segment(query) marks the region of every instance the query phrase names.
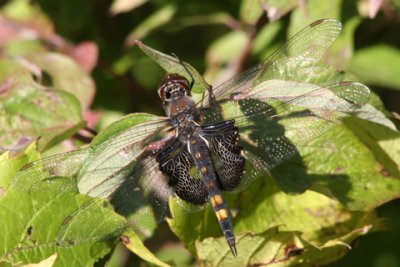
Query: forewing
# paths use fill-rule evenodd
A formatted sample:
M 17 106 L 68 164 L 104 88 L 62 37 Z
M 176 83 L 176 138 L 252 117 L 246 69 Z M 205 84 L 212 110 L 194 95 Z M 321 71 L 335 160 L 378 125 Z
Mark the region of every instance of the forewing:
M 277 79 L 291 81 L 297 81 L 301 80 L 307 83 L 307 78 L 311 79 L 315 76 L 315 72 L 320 71 L 315 66 L 322 58 L 336 39 L 342 28 L 339 21 L 331 19 L 323 19 L 314 22 L 296 34 L 282 46 L 263 62 L 255 66 L 233 78 L 214 88 L 212 91 L 217 101 L 229 100 L 231 96 L 239 92 L 249 92 L 261 82 L 270 79 Z M 209 98 L 207 95 L 197 106 L 208 107 L 210 103 L 208 103 Z
M 164 119 L 134 126 L 113 136 L 99 144 L 82 149 L 49 157 L 30 163 L 20 170 L 16 175 L 13 186 L 18 190 L 23 191 L 40 191 L 43 184 L 53 182 L 58 178 L 73 178 L 77 179 L 79 192 L 87 194 L 93 197 L 101 196 L 106 197 L 111 194 L 110 188 L 115 188 L 115 184 L 120 183 L 122 179 L 130 174 L 129 167 L 135 165 L 139 157 L 144 150 L 151 137 L 167 127 Z
M 29 164 L 17 173 L 13 186 L 16 190 L 31 192 L 42 192 L 48 188 L 47 184 L 61 181 L 60 178 L 75 179 L 77 183 L 77 188 L 60 188 L 60 192 L 78 189 L 80 193 L 87 194 L 94 198 L 83 205 L 65 220 L 69 222 L 78 216 L 91 216 L 85 212 L 97 202 L 98 198 L 105 198 L 115 194 L 121 197 L 115 201 L 116 205 L 126 205 L 126 201 L 122 204 L 118 200 L 125 200 L 134 193 L 142 198 L 131 199 L 138 208 L 134 211 L 130 210 L 131 215 L 146 209 L 152 209 L 147 204 L 155 203 L 153 221 L 165 215 L 167 207 L 162 201 L 171 196 L 167 186 L 162 187 L 164 181 L 158 181 L 161 175 L 156 164 L 148 158 L 143 156 L 149 143 L 168 128 L 164 117 L 147 123 L 136 125 L 114 135 L 90 147 L 79 150 L 53 156 Z M 61 227 L 60 236 L 69 228 L 68 222 Z M 123 184 L 135 185 L 124 191 Z
M 115 189 L 127 178 L 135 174 L 140 166 L 141 157 L 147 150 L 149 144 L 155 140 L 164 137 L 163 132 L 167 130 L 169 126 L 163 119 L 159 121 L 141 124 L 127 129 L 104 141 L 99 145 L 93 148 L 93 155 L 90 159 L 86 161 L 80 172 L 78 183 L 78 187 L 80 192 L 93 197 L 101 196 L 106 197 L 110 196 Z
M 62 178 L 71 179 L 76 179 L 83 164 L 92 154 L 93 152 L 91 147 L 86 148 L 66 153 L 54 155 L 25 165 L 16 175 L 13 182 L 12 187 L 20 191 L 28 192 L 45 191 L 47 190 L 46 183 L 55 183 Z M 75 190 L 71 188 L 61 188 L 61 191 Z

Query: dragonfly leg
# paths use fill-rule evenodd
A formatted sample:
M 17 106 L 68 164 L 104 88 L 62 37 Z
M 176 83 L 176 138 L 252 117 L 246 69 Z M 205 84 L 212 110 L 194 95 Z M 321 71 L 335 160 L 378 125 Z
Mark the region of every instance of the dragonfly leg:
M 202 109 L 206 107 L 207 106 L 204 102 L 206 97 L 206 92 L 208 93 L 208 103 L 210 107 L 217 107 L 217 103 L 216 98 L 213 92 L 213 88 L 211 85 L 207 87 L 207 91 L 205 91 L 203 92 L 201 101 L 200 102 L 201 104 L 200 109 Z
M 217 107 L 217 103 L 216 98 L 213 92 L 213 88 L 214 87 L 210 86 L 207 88 L 208 94 L 208 96 L 209 100 L 208 98 L 210 105 L 210 107 Z

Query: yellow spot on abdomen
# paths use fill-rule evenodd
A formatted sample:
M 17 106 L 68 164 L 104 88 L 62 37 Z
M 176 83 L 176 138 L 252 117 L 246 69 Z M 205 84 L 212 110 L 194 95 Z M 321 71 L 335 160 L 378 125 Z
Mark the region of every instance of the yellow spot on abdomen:
M 217 195 L 212 196 L 210 200 L 213 207 L 217 206 L 223 203 L 223 200 L 221 195 L 219 194 L 215 194 Z
M 201 172 L 204 174 L 208 173 L 207 172 L 207 171 L 206 167 L 202 166 L 204 167 L 201 167 Z
M 221 221 L 222 221 L 226 220 L 228 216 L 227 211 L 226 209 L 221 209 L 216 212 L 218 220 Z
M 217 219 L 220 223 L 221 219 L 219 212 L 218 210 L 217 212 L 215 212 Z

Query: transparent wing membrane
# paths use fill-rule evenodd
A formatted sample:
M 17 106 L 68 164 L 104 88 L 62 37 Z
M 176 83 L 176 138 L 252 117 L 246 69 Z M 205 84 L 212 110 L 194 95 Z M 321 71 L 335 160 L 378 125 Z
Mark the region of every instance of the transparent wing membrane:
M 241 144 L 247 161 L 252 163 L 256 170 L 252 175 L 246 175 L 242 182 L 243 188 L 262 172 L 266 173 L 298 152 L 299 148 L 307 146 L 311 140 L 321 135 L 340 122 L 346 116 L 357 111 L 368 99 L 370 91 L 366 86 L 355 82 L 343 82 L 325 87 L 321 87 L 313 84 L 276 80 L 270 80 L 261 83 L 250 92 L 240 93 L 232 97 L 232 101 L 223 102 L 220 109 L 205 110 L 205 122 L 212 124 L 218 121 L 222 118 L 226 120 L 235 120 L 235 125 L 239 128 Z
M 46 190 L 46 184 L 57 183 L 61 178 L 74 179 L 76 183 L 76 188 L 66 187 L 59 188 L 60 193 L 74 190 L 80 193 L 89 195 L 94 198 L 83 205 L 65 220 L 71 222 L 76 217 L 91 216 L 86 212 L 97 203 L 99 198 L 109 198 L 113 195 L 117 196 L 114 202 L 118 207 L 125 206 L 124 210 L 127 214 L 127 199 L 133 200 L 134 204 L 148 210 L 154 209 L 156 215 L 149 219 L 142 218 L 142 229 L 146 228 L 152 222 L 162 219 L 168 212 L 168 199 L 172 192 L 165 179 L 159 171 L 157 162 L 148 157 L 144 157 L 147 145 L 152 141 L 151 137 L 161 132 L 168 127 L 164 120 L 135 126 L 115 135 L 101 143 L 94 146 L 46 158 L 29 164 L 17 173 L 13 187 L 18 190 L 33 193 Z M 130 216 L 138 218 L 140 213 L 130 209 Z M 136 195 L 135 200 L 130 197 Z M 148 216 L 151 212 L 145 212 Z M 69 228 L 68 223 L 64 227 Z
M 312 79 L 315 69 L 309 67 L 315 65 L 319 62 L 336 39 L 340 32 L 342 27 L 339 21 L 331 19 L 325 19 L 314 22 L 296 34 L 269 57 L 261 63 L 214 88 L 212 92 L 217 100 L 221 101 L 225 99 L 230 99 L 230 96 L 238 92 L 246 92 L 256 86 L 261 82 L 270 79 L 275 79 L 307 82 L 307 79 Z M 210 103 L 206 102 L 209 98 L 207 91 L 203 102 L 199 102 L 198 106 L 208 107 Z
M 13 186 L 22 191 L 31 191 L 40 190 L 37 183 L 46 182 L 50 182 L 58 177 L 75 177 L 79 182 L 90 183 L 86 181 L 92 179 L 92 175 L 96 175 L 94 186 L 88 186 L 82 185 L 80 192 L 85 194 L 96 186 L 99 186 L 99 179 L 103 178 L 106 181 L 125 165 L 137 159 L 144 149 L 145 143 L 141 142 L 166 127 L 164 121 L 154 123 L 154 122 L 133 127 L 111 137 L 97 146 L 93 146 L 78 150 L 49 157 L 31 163 L 27 165 L 16 174 Z M 109 165 L 97 164 L 101 162 Z

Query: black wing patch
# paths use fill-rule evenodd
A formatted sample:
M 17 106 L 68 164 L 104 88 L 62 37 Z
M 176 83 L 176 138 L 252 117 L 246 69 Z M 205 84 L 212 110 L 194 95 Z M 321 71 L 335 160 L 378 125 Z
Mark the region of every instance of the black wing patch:
M 161 150 L 156 159 L 159 164 L 159 167 L 162 172 L 170 177 L 169 185 L 173 187 L 177 195 L 182 199 L 190 203 L 198 205 L 205 204 L 208 200 L 208 192 L 205 184 L 199 172 L 196 167 L 192 157 L 188 151 L 186 145 L 177 139 L 176 139 L 171 143 Z
M 238 143 L 239 141 L 239 135 L 237 127 L 234 124 L 234 120 L 229 120 L 214 125 L 202 126 L 205 138 L 208 140 L 211 153 L 214 164 L 218 177 L 221 189 L 221 190 L 230 191 L 236 188 L 240 183 L 243 175 L 245 160 L 241 154 L 242 148 Z
M 230 191 L 234 189 L 240 184 L 243 175 L 245 160 L 241 153 L 242 147 L 238 145 L 239 137 L 238 129 L 234 126 L 234 121 L 231 120 L 212 125 L 201 126 L 205 137 L 209 143 L 209 147 L 221 190 Z M 174 139 L 171 143 L 165 146 L 159 153 L 156 159 L 159 164 L 159 169 L 165 174 L 170 177 L 169 184 L 180 198 L 190 203 L 200 205 L 208 202 L 208 191 L 200 173 L 197 169 L 193 159 L 188 150 L 186 145 L 177 139 Z

